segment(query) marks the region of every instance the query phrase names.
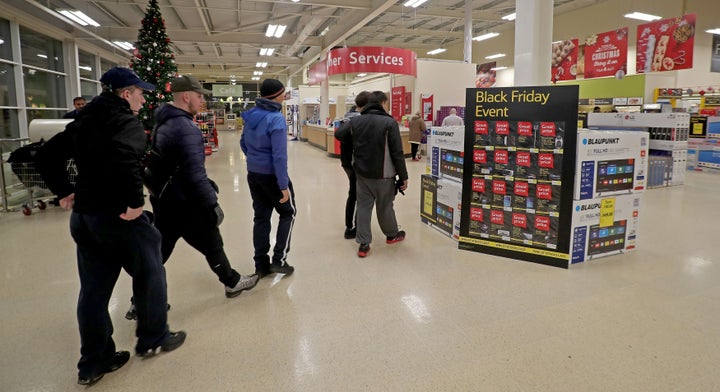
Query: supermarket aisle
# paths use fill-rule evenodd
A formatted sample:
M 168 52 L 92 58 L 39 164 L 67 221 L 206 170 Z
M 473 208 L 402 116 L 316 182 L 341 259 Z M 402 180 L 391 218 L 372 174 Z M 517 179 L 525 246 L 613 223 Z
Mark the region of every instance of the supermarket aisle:
M 374 220 L 374 250 L 365 260 L 356 257 L 357 244 L 342 237 L 346 179 L 337 161 L 305 143 L 289 142 L 291 175 L 297 194 L 298 212 L 289 262 L 297 268 L 293 277 L 262 280 L 254 290 L 228 300 L 200 254 L 181 242 L 167 265 L 171 327 L 188 331 L 188 342 L 179 350 L 143 361 L 133 356 L 127 365 L 93 386 L 93 391 L 548 391 L 707 391 L 720 389 L 716 368 L 720 358 L 720 261 L 716 248 L 720 213 L 715 204 L 720 187 L 720 175 L 689 173 L 687 186 L 646 192 L 639 252 L 601 259 L 566 270 L 457 250 L 454 242 L 419 223 L 419 176 L 424 170 L 422 163 L 407 161 L 411 174 L 410 190 L 396 202 L 399 221 L 409 237 L 402 244 L 386 245 Z M 78 286 L 74 247 L 67 228 L 68 213 L 55 208 L 26 217 L 19 213 L 0 214 L 0 264 L 2 271 L 0 292 L 0 378 L 3 391 L 64 391 L 80 389 L 75 383 L 79 344 L 75 314 Z M 221 187 L 220 199 L 226 215 L 222 229 L 231 263 L 242 273 L 253 272 L 251 237 L 252 210 L 237 133 L 221 133 L 221 151 L 208 158 L 209 172 Z M 129 303 L 130 281 L 125 275 L 119 279 L 111 305 L 117 348 L 131 350 L 134 344 L 134 323 L 123 319 Z

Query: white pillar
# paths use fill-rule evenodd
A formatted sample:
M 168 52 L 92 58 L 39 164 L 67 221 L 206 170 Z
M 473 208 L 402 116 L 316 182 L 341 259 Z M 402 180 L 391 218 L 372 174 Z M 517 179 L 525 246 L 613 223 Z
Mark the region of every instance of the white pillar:
M 514 82 L 515 86 L 548 85 L 551 81 L 551 51 L 553 20 L 553 0 L 516 0 L 515 43 L 515 52 L 514 56 L 515 68 Z
M 325 120 L 329 117 L 330 113 L 329 106 L 329 74 L 326 80 L 322 81 L 320 87 L 320 107 L 319 114 L 321 125 L 325 125 Z
M 464 37 L 464 62 L 468 64 L 472 62 L 472 22 L 472 0 L 465 0 L 465 14 Z

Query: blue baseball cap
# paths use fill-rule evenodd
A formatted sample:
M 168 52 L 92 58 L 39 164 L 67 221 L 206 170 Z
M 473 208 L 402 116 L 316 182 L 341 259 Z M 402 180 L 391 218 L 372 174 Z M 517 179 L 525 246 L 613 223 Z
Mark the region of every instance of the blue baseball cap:
M 119 89 L 130 86 L 137 86 L 145 90 L 155 90 L 155 85 L 143 81 L 132 69 L 121 67 L 114 67 L 104 73 L 100 79 L 101 83 L 113 90 Z

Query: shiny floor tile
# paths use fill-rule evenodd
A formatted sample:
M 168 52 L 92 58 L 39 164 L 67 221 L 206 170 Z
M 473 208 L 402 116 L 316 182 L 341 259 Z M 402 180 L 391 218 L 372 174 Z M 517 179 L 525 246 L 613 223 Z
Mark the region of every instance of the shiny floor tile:
M 388 246 L 374 220 L 372 252 L 366 259 L 357 258 L 357 244 L 342 237 L 347 180 L 336 159 L 305 143 L 289 142 L 289 170 L 297 195 L 298 212 L 289 262 L 297 268 L 294 276 L 264 278 L 255 289 L 230 300 L 200 254 L 181 241 L 167 265 L 170 328 L 188 331 L 187 343 L 176 351 L 146 360 L 133 357 L 127 365 L 92 387 L 94 391 L 238 391 L 716 391 L 720 384 L 715 368 L 720 359 L 720 259 L 716 250 L 720 210 L 714 207 L 720 187 L 720 174 L 688 173 L 686 186 L 646 191 L 638 251 L 596 260 L 565 270 L 458 250 L 456 242 L 421 224 L 419 217 L 419 180 L 425 169 L 423 163 L 408 160 L 411 189 L 395 201 L 398 220 L 408 235 L 406 241 Z M 64 391 L 80 389 L 75 383 L 79 344 L 75 308 L 79 288 L 74 245 L 68 233 L 68 213 L 53 207 L 26 217 L 18 212 L 0 214 L 0 391 Z M 221 187 L 220 199 L 226 218 L 221 229 L 232 266 L 242 273 L 252 273 L 252 206 L 245 178 L 245 162 L 238 145 L 238 133 L 221 133 L 221 151 L 207 158 L 208 173 Z M 118 349 L 133 349 L 135 324 L 124 319 L 131 290 L 130 279 L 124 275 L 119 279 L 110 306 Z

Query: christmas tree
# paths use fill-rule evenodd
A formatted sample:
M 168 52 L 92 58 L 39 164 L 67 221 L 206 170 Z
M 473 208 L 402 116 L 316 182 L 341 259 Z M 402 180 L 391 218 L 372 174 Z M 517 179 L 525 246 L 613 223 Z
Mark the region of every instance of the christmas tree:
M 145 94 L 146 102 L 139 113 L 140 118 L 144 125 L 146 130 L 152 130 L 154 126 L 154 119 L 153 112 L 161 103 L 171 101 L 173 97 L 170 93 L 170 80 L 176 76 L 177 69 L 172 51 L 170 47 L 170 41 L 166 33 L 165 22 L 160 12 L 157 0 L 150 0 L 145 16 L 142 20 L 142 26 L 138 34 L 138 39 L 131 66 L 141 79 L 155 85 L 156 89 Z

